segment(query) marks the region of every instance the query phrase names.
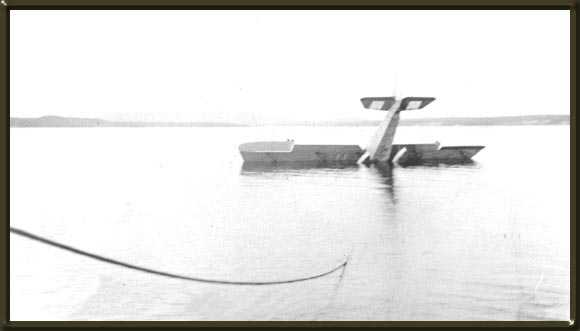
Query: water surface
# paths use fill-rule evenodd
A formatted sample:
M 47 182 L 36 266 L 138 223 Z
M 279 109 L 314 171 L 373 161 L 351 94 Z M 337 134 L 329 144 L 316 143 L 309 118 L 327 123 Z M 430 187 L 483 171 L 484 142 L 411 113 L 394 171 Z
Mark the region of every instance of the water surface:
M 10 320 L 493 320 L 570 320 L 570 252 L 569 126 L 528 126 L 524 127 L 399 127 L 396 143 L 431 143 L 437 140 L 443 145 L 487 145 L 468 166 L 374 168 L 366 167 L 291 169 L 244 168 L 237 147 L 241 142 L 294 138 L 296 143 L 365 144 L 374 127 L 144 128 L 82 128 L 10 129 L 10 225 L 89 251 L 133 264 L 196 277 L 257 281 L 305 277 L 328 270 L 349 259 L 342 279 L 339 272 L 309 282 L 261 287 L 213 285 L 171 279 L 108 265 L 16 236 L 10 235 Z

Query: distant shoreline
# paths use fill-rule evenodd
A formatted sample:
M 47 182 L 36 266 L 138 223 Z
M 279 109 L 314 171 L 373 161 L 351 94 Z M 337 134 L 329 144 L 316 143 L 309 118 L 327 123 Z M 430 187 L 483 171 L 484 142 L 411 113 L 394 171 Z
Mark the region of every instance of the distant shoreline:
M 46 116 L 38 118 L 10 118 L 10 128 L 85 127 L 119 127 L 123 128 L 132 127 L 243 127 L 266 126 L 378 126 L 381 120 L 345 120 L 323 121 L 299 121 L 272 123 L 265 123 L 261 125 L 215 122 L 159 122 L 137 121 L 110 121 L 93 118 L 79 118 L 52 116 Z M 400 120 L 400 126 L 506 126 L 521 125 L 525 126 L 534 125 L 570 125 L 570 115 L 526 115 L 524 116 L 486 117 L 460 117 L 405 119 Z

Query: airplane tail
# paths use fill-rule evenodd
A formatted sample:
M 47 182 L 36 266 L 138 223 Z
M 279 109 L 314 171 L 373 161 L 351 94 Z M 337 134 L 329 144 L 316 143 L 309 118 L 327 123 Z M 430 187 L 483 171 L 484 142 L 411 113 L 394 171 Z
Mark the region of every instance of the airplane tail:
M 360 99 L 363 105 L 366 109 L 372 109 L 384 111 L 388 111 L 386 118 L 382 122 L 374 136 L 367 146 L 365 153 L 358 161 L 364 163 L 373 162 L 388 162 L 391 154 L 391 150 L 394 137 L 399 121 L 399 113 L 404 110 L 422 109 L 436 99 L 432 97 L 407 97 L 400 99 L 396 97 L 369 97 Z
M 399 100 L 395 97 L 368 97 L 360 99 L 365 109 L 372 109 L 386 111 L 392 110 L 393 107 L 397 111 L 420 109 L 422 109 L 435 100 L 435 98 L 431 97 L 406 97 Z

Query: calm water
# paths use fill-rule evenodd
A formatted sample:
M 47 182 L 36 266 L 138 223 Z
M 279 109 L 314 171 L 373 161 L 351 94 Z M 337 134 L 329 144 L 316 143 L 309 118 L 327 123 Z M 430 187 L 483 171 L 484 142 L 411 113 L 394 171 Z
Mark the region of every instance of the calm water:
M 348 258 L 349 263 L 341 280 L 339 272 L 308 282 L 260 287 L 201 284 L 155 276 L 102 263 L 14 235 L 10 236 L 10 320 L 570 320 L 570 252 L 569 126 L 532 126 L 524 127 L 400 127 L 395 141 L 403 143 L 440 141 L 442 145 L 487 145 L 470 166 L 396 167 L 389 171 L 365 166 L 340 169 L 243 169 L 237 147 L 241 142 L 293 138 L 299 143 L 365 144 L 374 127 L 157 128 L 10 129 L 10 225 L 86 250 L 137 265 L 198 277 L 256 281 L 304 277 L 330 270 Z

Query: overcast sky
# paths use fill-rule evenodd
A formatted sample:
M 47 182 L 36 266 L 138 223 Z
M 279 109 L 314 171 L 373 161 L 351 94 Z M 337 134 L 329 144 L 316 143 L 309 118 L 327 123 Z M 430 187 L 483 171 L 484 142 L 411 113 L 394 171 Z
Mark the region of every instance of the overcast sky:
M 173 120 L 222 119 L 284 117 L 299 119 L 375 118 L 385 115 L 373 110 L 364 110 L 359 102 L 360 97 L 397 95 L 437 97 L 436 101 L 424 109 L 404 114 L 412 117 L 525 115 L 530 114 L 569 114 L 570 84 L 570 11 L 47 11 L 11 10 L 10 18 L 10 115 L 14 117 L 33 117 L 49 115 L 119 119 L 166 119 Z

